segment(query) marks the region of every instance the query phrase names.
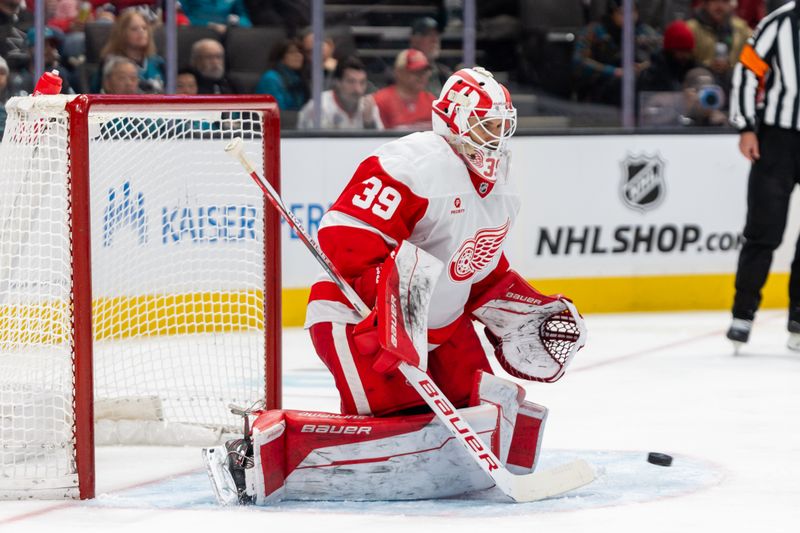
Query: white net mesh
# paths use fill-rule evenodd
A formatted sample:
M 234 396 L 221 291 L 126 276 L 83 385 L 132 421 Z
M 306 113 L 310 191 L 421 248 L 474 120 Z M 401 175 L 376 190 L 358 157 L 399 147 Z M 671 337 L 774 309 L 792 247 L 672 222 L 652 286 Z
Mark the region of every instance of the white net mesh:
M 227 410 L 228 403 L 248 405 L 264 397 L 264 364 L 265 360 L 263 204 L 257 186 L 222 149 L 232 137 L 244 137 L 248 153 L 259 166 L 263 159 L 260 111 L 148 111 L 132 106 L 124 111 L 89 112 L 90 205 L 96 417 L 112 422 L 110 435 L 98 424 L 98 440 L 151 442 L 153 428 L 171 428 L 164 439 L 198 440 L 196 431 L 175 431 L 175 427 L 208 428 L 212 436 L 240 424 Z M 39 98 L 10 101 L 8 122 L 0 153 L 0 417 L 0 493 L 29 488 L 74 487 L 73 341 L 71 330 L 71 288 L 68 115 L 64 112 L 65 98 Z M 135 433 L 129 421 L 147 419 L 148 434 Z

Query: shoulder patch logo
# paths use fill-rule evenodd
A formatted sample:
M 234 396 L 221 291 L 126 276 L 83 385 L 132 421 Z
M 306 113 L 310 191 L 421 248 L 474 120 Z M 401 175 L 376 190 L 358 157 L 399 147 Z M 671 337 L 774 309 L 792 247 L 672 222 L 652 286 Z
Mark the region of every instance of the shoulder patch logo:
M 474 236 L 467 239 L 453 255 L 449 263 L 448 274 L 451 279 L 456 282 L 463 282 L 469 279 L 477 272 L 487 267 L 498 252 L 507 234 L 510 224 L 510 218 L 502 226 L 495 228 L 480 229 Z

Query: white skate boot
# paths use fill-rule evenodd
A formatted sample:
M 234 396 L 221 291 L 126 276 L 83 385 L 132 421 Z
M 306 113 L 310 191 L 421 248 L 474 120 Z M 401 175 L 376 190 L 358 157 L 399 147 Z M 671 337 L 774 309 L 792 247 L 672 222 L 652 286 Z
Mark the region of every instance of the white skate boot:
M 787 328 L 789 332 L 789 335 L 787 343 L 787 347 L 791 350 L 796 351 L 800 351 L 800 322 L 793 320 L 789 320 Z

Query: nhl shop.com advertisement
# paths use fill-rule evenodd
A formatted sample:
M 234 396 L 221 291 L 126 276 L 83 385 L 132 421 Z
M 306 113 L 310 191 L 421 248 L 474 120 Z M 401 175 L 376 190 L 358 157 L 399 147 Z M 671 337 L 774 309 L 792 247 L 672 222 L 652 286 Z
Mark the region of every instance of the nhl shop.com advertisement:
M 531 145 L 514 154 L 514 176 L 523 199 L 523 208 L 513 232 L 512 256 L 523 262 L 525 275 L 547 278 L 714 273 L 733 273 L 743 240 L 742 233 L 746 211 L 746 194 L 749 163 L 738 154 L 735 135 L 531 137 L 520 140 Z M 774 264 L 777 271 L 787 271 L 791 259 L 792 243 L 784 243 L 776 254 Z

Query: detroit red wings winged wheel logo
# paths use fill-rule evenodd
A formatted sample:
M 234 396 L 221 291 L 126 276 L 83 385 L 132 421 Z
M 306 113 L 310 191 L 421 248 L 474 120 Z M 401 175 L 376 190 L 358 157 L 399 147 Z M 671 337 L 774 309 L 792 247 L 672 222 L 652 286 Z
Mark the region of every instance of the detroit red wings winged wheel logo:
M 510 224 L 510 219 L 500 227 L 483 229 L 478 231 L 475 236 L 467 239 L 453 256 L 449 265 L 448 272 L 451 279 L 457 282 L 463 282 L 472 277 L 476 272 L 485 268 L 492 260 L 500 248 L 507 234 Z

